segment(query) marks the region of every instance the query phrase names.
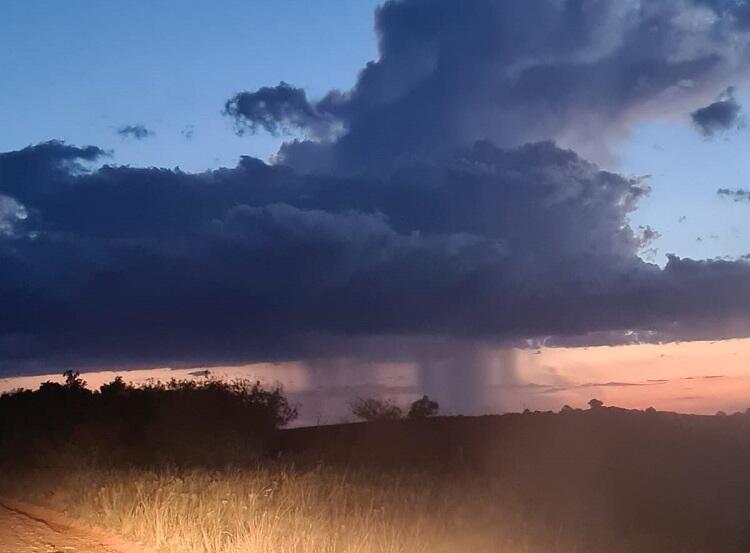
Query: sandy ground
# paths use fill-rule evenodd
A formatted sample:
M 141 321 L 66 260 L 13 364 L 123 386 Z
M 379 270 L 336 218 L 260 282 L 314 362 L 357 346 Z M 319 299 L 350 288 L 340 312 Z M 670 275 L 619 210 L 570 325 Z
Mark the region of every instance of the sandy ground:
M 56 513 L 40 508 L 0 499 L 0 553 L 145 553 L 145 550 L 122 542 L 114 537 L 107 536 L 100 532 L 87 528 Z

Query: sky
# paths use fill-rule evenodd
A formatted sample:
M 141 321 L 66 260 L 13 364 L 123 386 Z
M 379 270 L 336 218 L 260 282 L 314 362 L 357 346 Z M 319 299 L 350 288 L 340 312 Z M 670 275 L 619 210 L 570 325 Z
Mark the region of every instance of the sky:
M 659 0 L 648 3 L 607 0 L 480 1 L 460 4 L 449 0 L 221 2 L 7 1 L 0 17 L 0 302 L 0 375 L 45 374 L 63 366 L 93 369 L 329 362 L 346 357 L 356 365 L 403 362 L 432 367 L 435 340 L 458 350 L 456 373 L 482 370 L 484 348 L 573 351 L 631 344 L 706 343 L 750 337 L 750 306 L 748 145 L 750 6 L 745 0 Z
M 0 148 L 3 152 L 55 138 L 79 145 L 95 144 L 113 152 L 115 162 L 140 166 L 176 167 L 196 171 L 235 164 L 242 154 L 266 158 L 275 152 L 281 140 L 268 136 L 236 137 L 230 122 L 220 115 L 224 102 L 235 92 L 289 79 L 319 95 L 334 87 L 351 87 L 362 64 L 376 55 L 372 16 L 376 1 L 321 0 L 314 5 L 293 0 L 273 2 L 238 0 L 178 2 L 161 0 L 129 2 L 77 0 L 61 3 L 54 0 L 11 0 L 2 3 L 0 65 L 4 73 L 0 110 L 3 127 Z M 123 126 L 140 124 L 155 132 L 148 141 L 125 140 L 115 132 Z
M 250 0 L 223 0 L 219 5 L 209 2 L 122 2 L 74 0 L 68 2 L 10 0 L 4 3 L 0 31 L 4 47 L 0 52 L 5 84 L 0 92 L 1 151 L 9 151 L 55 138 L 79 145 L 95 144 L 113 153 L 107 161 L 137 166 L 180 167 L 189 172 L 234 165 L 243 154 L 267 159 L 275 153 L 284 138 L 265 134 L 237 136 L 220 110 L 231 93 L 286 81 L 305 89 L 311 97 L 322 97 L 329 89 L 350 89 L 363 65 L 378 57 L 372 16 L 379 0 L 323 0 L 313 4 L 289 0 L 268 3 Z M 745 208 L 715 196 L 716 187 L 742 188 L 750 163 L 745 153 L 750 145 L 750 133 L 735 130 L 709 139 L 694 131 L 686 112 L 660 122 L 641 122 L 617 146 L 611 168 L 633 175 L 651 175 L 652 193 L 632 216 L 634 226 L 650 225 L 661 234 L 646 255 L 663 265 L 667 253 L 703 258 L 745 255 L 750 228 Z M 143 141 L 117 135 L 116 130 L 128 125 L 141 125 L 155 133 Z M 737 91 L 743 105 L 749 100 L 747 90 Z

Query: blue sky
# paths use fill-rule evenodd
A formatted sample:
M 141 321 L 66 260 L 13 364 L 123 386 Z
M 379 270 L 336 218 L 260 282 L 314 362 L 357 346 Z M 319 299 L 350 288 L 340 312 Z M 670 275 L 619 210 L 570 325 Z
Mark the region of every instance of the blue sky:
M 216 2 L 159 0 L 134 2 L 75 0 L 6 0 L 0 26 L 3 45 L 0 51 L 3 85 L 0 89 L 0 150 L 4 151 L 55 138 L 79 145 L 94 144 L 113 152 L 112 162 L 140 166 L 180 167 L 188 172 L 235 164 L 240 155 L 248 154 L 266 159 L 276 151 L 283 138 L 263 134 L 235 136 L 230 119 L 221 116 L 222 105 L 232 94 L 284 80 L 305 89 L 313 99 L 333 88 L 349 89 L 363 65 L 377 56 L 372 17 L 377 0 L 260 1 L 227 0 L 217 9 Z M 617 171 L 634 175 L 650 174 L 653 192 L 632 219 L 635 226 L 650 225 L 660 232 L 655 260 L 663 264 L 667 252 L 700 258 L 744 255 L 750 232 L 746 206 L 716 197 L 717 187 L 743 188 L 750 165 L 750 132 L 735 131 L 707 140 L 690 127 L 687 116 L 684 121 L 640 124 L 620 147 Z M 118 136 L 114 130 L 126 124 L 143 124 L 156 134 L 142 142 Z M 740 100 L 749 100 L 740 90 Z
M 233 134 L 231 122 L 220 113 L 225 101 L 236 92 L 286 80 L 307 89 L 313 97 L 332 88 L 351 88 L 362 65 L 377 54 L 371 22 L 376 0 L 321 0 L 314 2 L 295 1 L 229 0 L 224 2 L 159 0 L 134 2 L 77 0 L 62 2 L 55 0 L 10 0 L 3 3 L 3 16 L 0 20 L 2 84 L 0 88 L 0 150 L 8 150 L 57 137 L 76 144 L 95 144 L 115 151 L 115 162 L 197 170 L 234 164 L 242 153 L 266 158 L 276 150 L 280 141 L 264 135 L 239 138 Z M 119 139 L 114 130 L 124 124 L 142 124 L 156 133 L 154 139 L 137 142 Z M 189 142 L 180 134 L 192 125 L 194 137 Z
M 660 255 L 671 253 L 700 259 L 721 256 L 741 256 L 748 253 L 750 242 L 750 219 L 747 205 L 719 197 L 716 193 L 718 188 L 747 188 L 750 169 L 750 133 L 743 129 L 731 131 L 722 136 L 706 139 L 694 131 L 686 121 L 680 122 L 642 124 L 637 127 L 628 141 L 620 147 L 620 171 L 635 175 L 651 175 L 652 194 L 642 202 L 632 221 L 636 225 L 651 225 L 663 235 L 655 243 Z M 743 102 L 746 106 L 750 98 L 742 97 Z

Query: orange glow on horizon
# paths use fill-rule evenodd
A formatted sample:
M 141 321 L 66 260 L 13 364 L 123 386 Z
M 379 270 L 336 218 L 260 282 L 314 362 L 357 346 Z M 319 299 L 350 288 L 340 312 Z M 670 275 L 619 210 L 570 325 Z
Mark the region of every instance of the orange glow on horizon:
M 302 408 L 298 425 L 351 421 L 347 405 L 352 398 L 373 395 L 387 396 L 403 403 L 428 392 L 439 400 L 445 413 L 482 414 L 524 410 L 559 410 L 563 404 L 584 408 L 588 400 L 595 397 L 610 405 L 640 409 L 652 406 L 656 409 L 699 414 L 713 414 L 720 409 L 727 412 L 743 411 L 750 406 L 750 338 L 710 342 L 692 342 L 580 348 L 544 348 L 540 350 L 487 350 L 485 365 L 473 369 L 472 381 L 463 392 L 473 387 L 475 401 L 473 413 L 450 402 L 462 392 L 455 385 L 468 379 L 468 375 L 445 371 L 425 382 L 422 378 L 427 370 L 412 362 L 363 364 L 353 359 L 312 366 L 301 362 L 283 363 L 261 363 L 243 366 L 210 368 L 212 375 L 221 378 L 246 378 L 260 381 L 267 385 L 281 384 L 286 394 Z M 92 390 L 120 375 L 128 382 L 141 383 L 148 381 L 190 378 L 195 369 L 159 369 L 89 372 L 82 375 Z M 56 375 L 0 378 L 0 392 L 21 388 L 34 388 L 46 380 L 62 380 Z

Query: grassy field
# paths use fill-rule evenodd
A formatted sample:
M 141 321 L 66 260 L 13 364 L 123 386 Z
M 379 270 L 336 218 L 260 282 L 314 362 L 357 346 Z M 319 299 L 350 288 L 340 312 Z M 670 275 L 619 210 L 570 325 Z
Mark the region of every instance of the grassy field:
M 240 468 L 143 469 L 43 468 L 5 473 L 0 485 L 3 494 L 57 509 L 165 552 L 381 553 L 546 552 L 569 553 L 595 551 L 645 553 L 746 552 L 750 539 L 750 473 L 750 418 L 744 414 L 732 417 L 698 417 L 604 409 L 559 415 L 535 414 L 472 418 L 462 417 L 360 424 L 282 431 L 275 460 Z
M 73 374 L 68 383 L 0 397 L 0 495 L 52 508 L 166 553 L 589 553 L 748 553 L 750 544 L 750 413 L 707 417 L 606 408 L 480 417 L 433 417 L 284 430 L 279 428 L 295 414 L 280 394 L 246 383 L 173 383 L 136 389 L 117 383 L 92 393 Z
M 317 467 L 306 471 L 277 467 L 220 471 L 194 470 L 183 472 L 111 471 L 37 472 L 13 479 L 13 485 L 5 485 L 4 493 L 53 508 L 166 552 L 205 553 L 253 552 L 304 553 L 359 552 L 363 553 L 476 552 L 505 551 L 524 552 L 547 551 L 534 546 L 540 541 L 539 528 L 531 528 L 521 506 L 509 498 L 498 482 L 479 479 L 446 480 L 436 475 L 377 473 Z

